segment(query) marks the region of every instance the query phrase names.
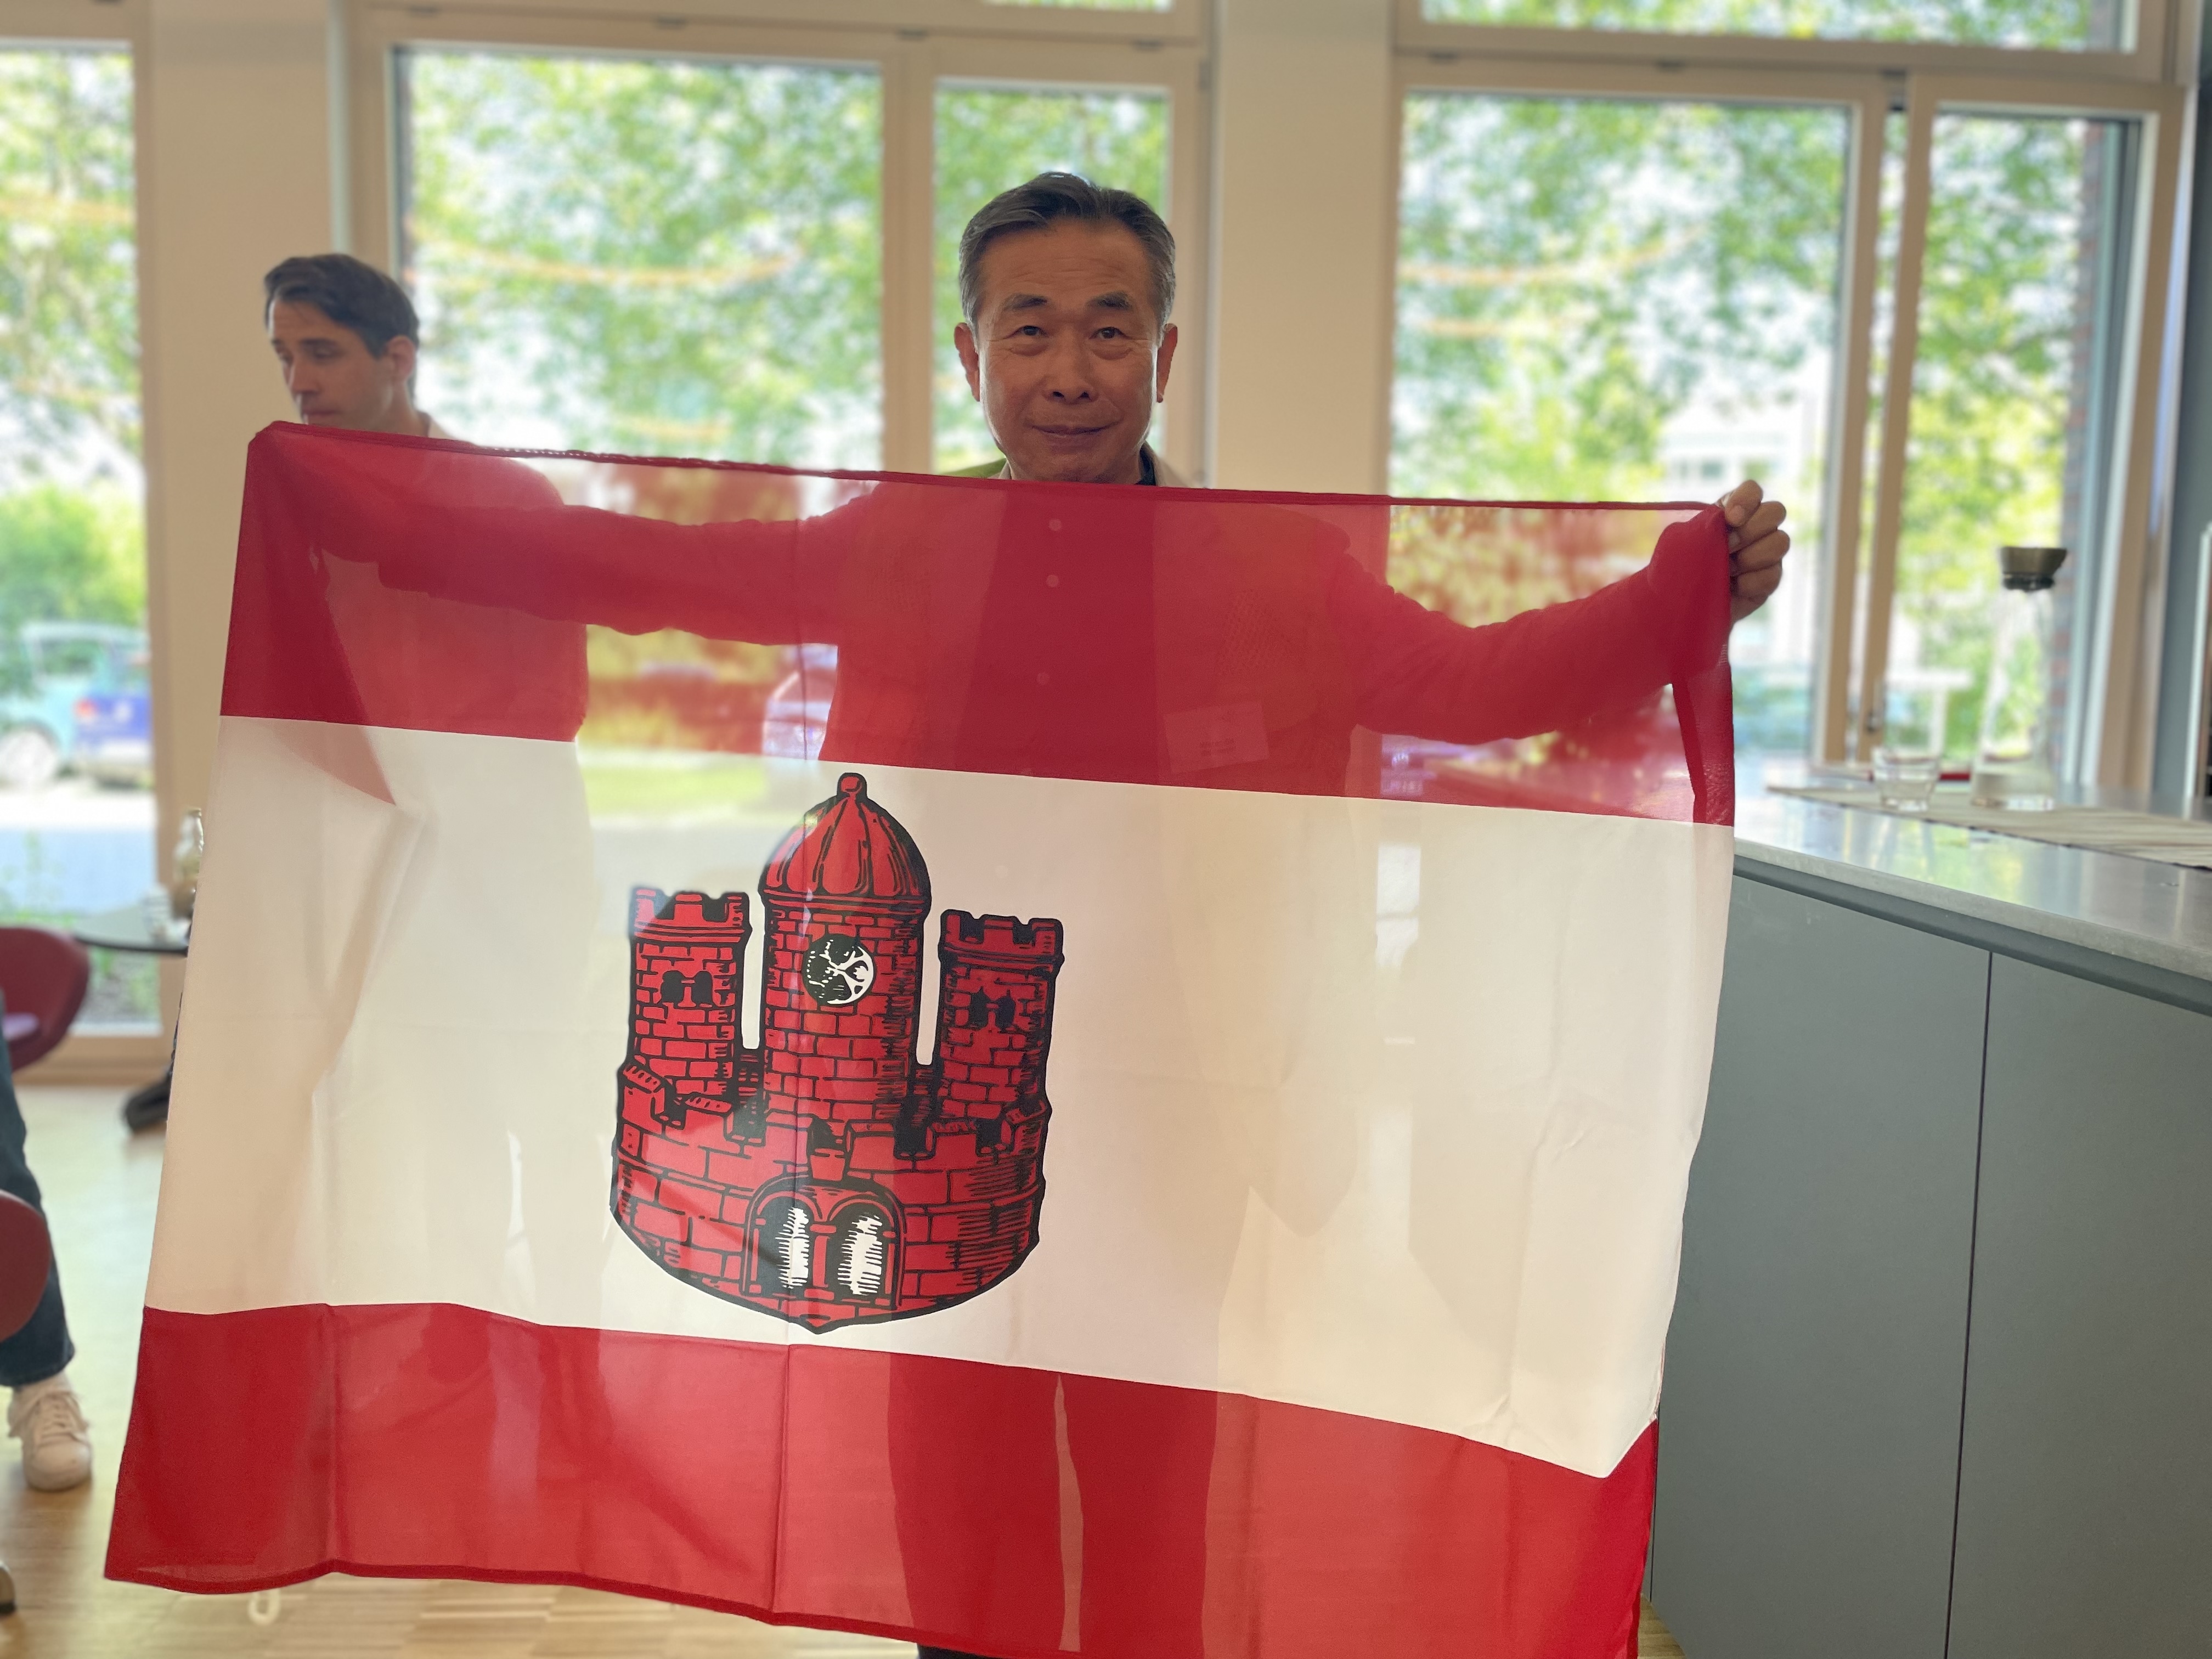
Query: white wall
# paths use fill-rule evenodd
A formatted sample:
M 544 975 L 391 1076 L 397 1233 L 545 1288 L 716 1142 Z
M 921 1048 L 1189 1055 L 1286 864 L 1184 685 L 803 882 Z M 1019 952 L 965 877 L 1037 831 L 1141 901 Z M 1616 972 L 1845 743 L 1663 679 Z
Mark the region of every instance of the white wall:
M 334 246 L 331 124 L 331 9 L 325 0 L 153 0 L 147 19 L 139 70 L 141 270 L 149 574 L 160 824 L 205 799 L 219 702 L 246 445 L 257 429 L 290 413 L 258 314 L 261 275 L 284 256 Z
M 1216 219 L 1212 482 L 1235 488 L 1379 492 L 1385 487 L 1395 247 L 1395 138 L 1389 0 L 1221 0 L 1215 71 Z

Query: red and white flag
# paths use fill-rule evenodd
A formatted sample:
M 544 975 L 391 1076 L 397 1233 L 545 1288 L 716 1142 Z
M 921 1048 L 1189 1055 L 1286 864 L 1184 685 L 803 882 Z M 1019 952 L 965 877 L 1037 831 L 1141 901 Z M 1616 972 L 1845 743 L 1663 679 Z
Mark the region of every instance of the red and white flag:
M 1005 1656 L 1630 1655 L 1685 1185 L 1707 1084 L 1731 861 L 1726 532 L 1715 509 L 1478 506 L 500 455 L 458 445 L 273 427 L 255 441 L 140 1373 L 108 1563 L 116 1577 L 231 1593 L 332 1571 L 573 1583 Z

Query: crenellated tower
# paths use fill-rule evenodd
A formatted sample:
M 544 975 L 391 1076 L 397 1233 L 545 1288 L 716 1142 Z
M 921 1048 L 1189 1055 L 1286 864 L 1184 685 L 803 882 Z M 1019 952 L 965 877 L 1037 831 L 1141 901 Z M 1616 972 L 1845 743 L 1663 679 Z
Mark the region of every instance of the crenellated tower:
M 727 1113 L 742 1046 L 738 1022 L 745 948 L 750 934 L 746 894 L 726 893 L 714 899 L 693 890 L 666 896 L 656 888 L 641 887 L 633 890 L 631 1037 L 622 1079 L 625 1091 L 635 1090 L 659 1123 L 681 1128 L 690 1109 Z
M 917 1027 L 922 976 L 921 933 L 931 906 L 928 874 L 921 854 L 902 826 L 867 798 L 864 779 L 847 773 L 836 796 L 815 808 L 773 854 L 760 880 L 768 930 L 762 1030 L 763 1083 L 771 1092 L 819 1104 L 819 1116 L 841 1127 L 897 1109 L 914 1092 L 916 1061 L 911 1036 Z
M 1048 919 L 1026 923 L 1007 917 L 948 911 L 942 917 L 939 1013 L 934 1053 L 939 1115 L 996 1124 L 1026 1101 L 1042 1100 L 1052 1018 L 1054 988 L 1062 959 L 1060 923 Z

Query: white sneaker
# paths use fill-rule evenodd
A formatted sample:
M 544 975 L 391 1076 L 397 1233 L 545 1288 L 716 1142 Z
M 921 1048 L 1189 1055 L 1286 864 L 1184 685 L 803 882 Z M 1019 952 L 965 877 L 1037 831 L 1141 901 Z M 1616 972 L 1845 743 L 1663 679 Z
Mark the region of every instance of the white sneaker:
M 25 1481 L 33 1491 L 56 1492 L 72 1488 L 89 1479 L 92 1458 L 88 1421 L 65 1371 L 46 1380 L 14 1389 L 7 1415 L 9 1437 L 21 1441 Z

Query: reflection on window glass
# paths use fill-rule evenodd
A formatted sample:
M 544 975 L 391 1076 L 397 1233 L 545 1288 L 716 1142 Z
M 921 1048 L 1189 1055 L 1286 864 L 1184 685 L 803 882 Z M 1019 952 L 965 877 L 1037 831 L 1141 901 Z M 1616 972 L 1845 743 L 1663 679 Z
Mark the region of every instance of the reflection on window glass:
M 420 403 L 459 435 L 489 443 L 867 467 L 880 463 L 880 85 L 874 73 L 768 64 L 411 51 L 404 55 L 406 269 L 425 323 Z
M 135 270 L 131 64 L 122 52 L 0 50 L 0 920 L 58 927 L 108 909 L 137 908 L 155 876 Z M 159 1021 L 153 958 L 100 952 L 77 1029 L 146 1028 Z
M 1711 500 L 1747 477 L 1789 504 L 1795 548 L 1782 593 L 1735 633 L 1739 741 L 1746 749 L 1799 753 L 1807 743 L 1831 380 L 1849 128 L 1839 111 L 1417 94 L 1406 105 L 1391 485 L 1395 494 L 1509 500 Z
M 2119 122 L 1945 115 L 1937 120 L 1932 154 L 1929 217 L 1887 671 L 1890 708 L 1943 693 L 1946 749 L 1955 761 L 1971 759 L 1989 669 L 1991 605 L 1999 586 L 1997 549 L 2006 544 L 2067 546 L 2071 554 L 2057 587 L 2060 648 L 2043 670 L 2061 728 L 2073 716 L 2083 598 L 2092 591 L 2111 425 L 2111 324 L 2118 292 L 2133 127 Z
M 2117 50 L 2126 45 L 2134 11 L 2129 0 L 1424 0 L 1424 15 L 1431 21 L 1674 33 L 1929 41 L 2066 50 Z
M 1100 184 L 1135 191 L 1166 216 L 1168 118 L 1163 94 L 1114 90 L 1012 89 L 945 86 L 939 90 L 936 113 L 936 253 L 935 465 L 945 471 L 994 464 L 998 456 L 979 409 L 970 396 L 952 340 L 959 321 L 957 263 L 960 234 L 972 215 L 995 194 L 1046 170 L 1072 171 Z M 1152 437 L 1158 442 L 1163 426 L 1156 415 Z

